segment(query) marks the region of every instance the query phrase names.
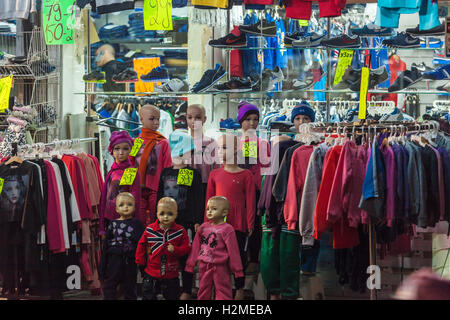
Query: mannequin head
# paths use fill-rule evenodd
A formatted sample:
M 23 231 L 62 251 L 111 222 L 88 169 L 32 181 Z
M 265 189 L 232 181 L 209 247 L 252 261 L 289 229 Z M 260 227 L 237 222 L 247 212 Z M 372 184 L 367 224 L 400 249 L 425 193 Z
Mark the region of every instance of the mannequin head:
M 221 196 L 214 196 L 209 199 L 207 203 L 206 212 L 206 216 L 211 223 L 214 224 L 220 224 L 225 222 L 224 218 L 228 215 L 230 206 L 228 201 L 225 197 Z
M 307 123 L 316 121 L 315 120 L 315 112 L 307 102 L 303 100 L 302 102 L 295 107 L 294 108 L 291 113 L 291 121 L 294 125 L 297 133 L 299 132 L 299 128 L 301 124 Z
M 115 52 L 114 48 L 110 45 L 109 44 L 105 44 L 98 48 L 96 52 L 96 56 L 95 61 L 96 59 L 97 66 L 102 67 L 112 60 L 115 60 Z
M 159 223 L 160 227 L 165 230 L 169 229 L 172 226 L 175 221 L 177 217 L 177 205 L 176 201 L 172 198 L 168 197 L 164 197 L 159 200 L 157 207 L 157 216 Z
M 234 135 L 230 134 L 225 134 L 221 136 L 220 136 L 217 142 L 218 144 L 218 155 L 221 160 L 226 164 L 236 164 L 237 160 L 238 143 L 238 137 Z
M 203 126 L 206 120 L 206 113 L 204 108 L 203 105 L 199 104 L 192 104 L 187 108 L 186 117 L 187 124 L 192 136 L 196 130 L 202 129 Z
M 243 100 L 238 107 L 238 115 L 237 120 L 241 125 L 243 134 L 254 134 L 258 126 L 259 120 L 260 112 L 257 106 L 249 103 Z
M 131 219 L 135 211 L 135 201 L 134 197 L 131 193 L 125 192 L 120 192 L 116 197 L 116 211 L 120 216 L 120 220 Z
M 144 128 L 155 131 L 157 131 L 159 127 L 160 115 L 160 111 L 156 106 L 148 104 L 146 104 L 140 109 L 139 113 L 140 119 L 142 123 Z
M 133 141 L 131 137 L 127 131 L 114 131 L 111 135 L 110 139 L 110 143 L 108 147 L 109 152 L 114 158 L 116 163 L 123 162 L 127 160 L 130 153 L 133 145 Z

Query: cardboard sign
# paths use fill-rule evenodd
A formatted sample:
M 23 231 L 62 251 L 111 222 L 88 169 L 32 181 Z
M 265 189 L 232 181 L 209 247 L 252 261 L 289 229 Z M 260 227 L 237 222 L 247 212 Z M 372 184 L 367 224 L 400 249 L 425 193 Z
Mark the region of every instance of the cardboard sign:
M 334 78 L 333 85 L 336 85 L 341 81 L 344 74 L 347 68 L 351 65 L 354 53 L 354 50 L 344 49 L 343 48 L 340 52 L 336 69 L 335 77 Z
M 178 174 L 177 183 L 178 185 L 182 185 L 191 186 L 193 181 L 193 170 L 187 169 L 180 169 Z
M 369 68 L 363 66 L 361 76 L 360 96 L 359 109 L 358 118 L 361 119 L 365 119 L 366 117 L 367 103 L 367 94 L 369 82 Z
M 242 147 L 243 156 L 246 157 L 253 158 L 257 158 L 258 154 L 257 145 L 257 141 L 252 141 L 248 142 L 245 142 Z
M 9 106 L 9 101 L 10 93 L 12 85 L 13 77 L 9 76 L 4 78 L 0 79 L 0 112 L 4 112 Z
M 143 144 L 144 140 L 140 138 L 136 138 L 133 145 L 132 149 L 129 155 L 135 157 L 139 151 Z
M 144 0 L 144 26 L 145 30 L 173 30 L 172 15 L 172 0 Z
M 119 185 L 132 185 L 136 177 L 138 170 L 137 168 L 126 168 L 124 172 L 120 181 Z
M 74 34 L 75 12 L 75 0 L 43 0 L 42 7 L 42 20 L 46 44 L 49 45 L 70 44 L 74 43 Z

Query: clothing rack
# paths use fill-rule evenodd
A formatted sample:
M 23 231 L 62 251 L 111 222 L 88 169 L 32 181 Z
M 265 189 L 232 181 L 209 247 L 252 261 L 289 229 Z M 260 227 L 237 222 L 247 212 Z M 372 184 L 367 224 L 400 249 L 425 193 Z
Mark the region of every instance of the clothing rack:
M 93 142 L 98 141 L 98 137 L 94 137 L 90 138 L 80 138 L 64 140 L 55 140 L 49 143 L 41 143 L 29 144 L 23 145 L 18 147 L 20 151 L 26 151 L 34 149 L 58 147 L 66 144 L 71 146 L 70 147 L 74 145 L 78 145 L 82 143 Z

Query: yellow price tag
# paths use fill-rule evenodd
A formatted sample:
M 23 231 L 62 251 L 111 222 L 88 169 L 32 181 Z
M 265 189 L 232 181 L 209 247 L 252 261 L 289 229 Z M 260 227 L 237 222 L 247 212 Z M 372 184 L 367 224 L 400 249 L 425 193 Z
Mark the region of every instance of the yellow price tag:
M 302 19 L 298 20 L 300 26 L 308 26 L 309 21 L 307 20 L 300 20 Z
M 4 179 L 2 178 L 0 178 L 0 193 L 1 195 L 4 183 Z
M 120 181 L 119 185 L 132 185 L 136 177 L 138 170 L 137 168 L 126 168 L 124 172 Z
M 144 18 L 144 26 L 145 30 L 173 30 L 172 15 L 172 0 L 144 0 L 144 6 L 143 10 Z
M 257 158 L 258 154 L 257 146 L 257 142 L 255 141 L 249 141 L 251 142 L 246 142 L 244 143 L 242 148 L 243 156 L 246 157 L 253 158 Z
M 4 78 L 0 79 L 0 112 L 2 112 L 9 108 L 9 98 L 12 85 L 13 77 L 9 76 Z
M 361 119 L 365 119 L 366 117 L 367 101 L 367 94 L 369 82 L 369 68 L 363 66 L 361 76 L 360 96 L 359 109 L 358 118 Z
M 343 48 L 340 52 L 338 62 L 336 69 L 335 77 L 334 78 L 333 85 L 336 85 L 341 81 L 344 74 L 346 70 L 351 64 L 353 58 L 354 52 L 354 50 L 344 49 Z
M 139 151 L 144 141 L 144 140 L 140 138 L 136 138 L 133 145 L 132 149 L 130 153 L 130 157 L 131 156 L 135 157 Z
M 177 183 L 178 185 L 182 185 L 191 186 L 193 181 L 193 177 L 194 173 L 193 170 L 187 169 L 180 169 L 178 174 Z

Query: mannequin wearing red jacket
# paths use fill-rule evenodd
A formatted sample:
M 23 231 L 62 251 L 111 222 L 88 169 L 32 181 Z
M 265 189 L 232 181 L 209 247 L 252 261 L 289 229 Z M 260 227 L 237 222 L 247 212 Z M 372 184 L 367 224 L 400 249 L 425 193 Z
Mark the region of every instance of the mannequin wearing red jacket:
M 158 221 L 148 225 L 138 244 L 136 252 L 136 262 L 140 269 L 143 276 L 142 292 L 143 300 L 156 300 L 156 295 L 155 288 L 158 283 L 161 286 L 163 295 L 166 300 L 177 300 L 180 289 L 178 275 L 179 270 L 180 272 L 179 258 L 186 255 L 190 252 L 190 242 L 186 230 L 181 226 L 175 223 L 177 216 L 177 204 L 175 200 L 169 197 L 164 197 L 158 202 L 157 209 L 157 215 Z

